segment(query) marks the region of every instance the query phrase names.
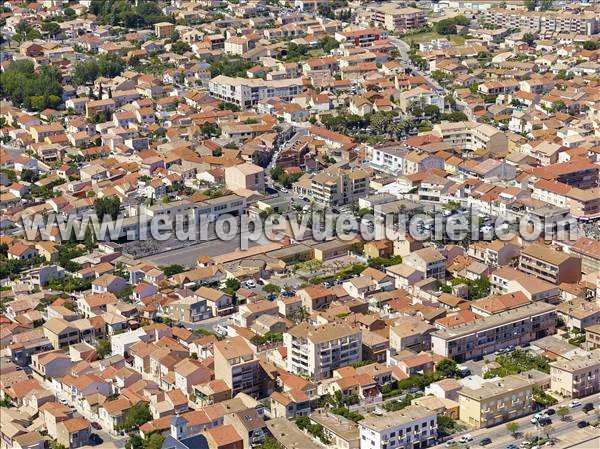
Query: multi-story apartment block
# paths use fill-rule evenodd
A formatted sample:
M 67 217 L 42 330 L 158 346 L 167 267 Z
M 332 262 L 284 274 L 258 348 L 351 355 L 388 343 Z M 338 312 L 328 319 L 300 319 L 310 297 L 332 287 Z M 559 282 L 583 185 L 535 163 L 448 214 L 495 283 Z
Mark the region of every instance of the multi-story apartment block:
M 538 371 L 532 370 L 519 374 L 507 376 L 498 381 L 491 381 L 483 383 L 478 389 L 464 387 L 458 394 L 460 420 L 476 428 L 494 426 L 527 414 L 532 413 L 536 404 L 532 397 L 533 389 L 536 385 L 541 385 L 547 382 L 547 375 Z
M 600 324 L 596 324 L 585 328 L 586 338 L 585 342 L 587 349 L 591 350 L 600 348 Z
M 349 365 L 362 359 L 362 337 L 361 330 L 345 324 L 335 323 L 330 323 L 318 326 L 312 326 L 307 323 L 303 323 L 291 329 L 284 334 L 284 343 L 288 352 L 287 367 L 289 372 L 310 377 L 315 380 L 319 380 L 330 377 L 333 370 Z
M 519 247 L 512 243 L 499 240 L 495 240 L 491 242 L 482 241 L 471 244 L 467 250 L 467 255 L 480 261 L 492 268 L 508 265 L 511 261 L 519 256 Z
M 366 196 L 369 190 L 369 182 L 367 173 L 363 170 L 349 170 L 336 167 L 332 167 L 319 173 L 312 177 L 306 193 L 317 202 L 323 205 L 332 206 L 348 204 L 358 200 L 358 198 Z
M 536 168 L 532 172 L 533 176 L 530 179 L 530 185 L 532 186 L 539 180 L 557 181 L 564 184 L 582 189 L 587 189 L 599 186 L 599 179 L 600 167 L 590 161 L 575 159 L 569 161 Z
M 595 349 L 586 355 L 576 357 L 570 360 L 566 359 L 562 359 L 551 364 L 550 370 L 551 382 L 551 390 L 563 396 L 577 398 L 584 397 L 596 393 L 600 391 L 600 349 Z
M 472 151 L 483 148 L 493 153 L 506 151 L 508 147 L 508 143 L 506 135 L 501 131 L 490 125 L 471 122 L 444 122 L 435 125 L 432 133 L 442 138 L 445 143 L 450 143 L 458 147 Z
M 446 276 L 446 258 L 438 251 L 434 248 L 430 247 L 426 247 L 418 250 L 409 255 L 404 258 L 403 263 L 417 270 L 423 274 L 424 278 L 433 278 L 443 280 Z
M 376 449 L 399 448 L 424 448 L 434 445 L 437 439 L 437 413 L 419 405 L 411 405 L 403 409 L 388 413 L 382 416 L 374 415 L 369 416 L 359 422 L 360 448 Z
M 410 150 L 406 147 L 395 145 L 385 145 L 368 147 L 367 152 L 369 162 L 379 170 L 394 174 L 400 174 L 403 170 L 404 161 Z
M 577 283 L 581 278 L 581 258 L 557 250 L 540 244 L 535 244 L 525 247 L 521 252 L 519 260 L 519 270 L 557 285 L 564 282 L 569 283 Z
M 531 30 L 542 33 L 553 32 L 567 32 L 587 35 L 591 35 L 597 33 L 600 27 L 600 20 L 593 11 L 585 12 L 555 11 L 532 11 L 528 12 L 520 10 L 513 10 L 492 8 L 485 11 L 484 16 L 484 22 L 504 28 L 518 28 L 522 30 Z
M 474 322 L 459 327 L 437 331 L 431 335 L 432 348 L 434 353 L 450 358 L 460 362 L 489 354 L 512 345 L 521 345 L 554 333 L 556 325 L 556 311 L 555 306 L 542 302 L 536 302 L 509 311 L 483 318 Z
M 237 78 L 220 75 L 209 81 L 209 91 L 212 96 L 227 102 L 235 104 L 244 109 L 250 108 L 256 105 L 260 100 L 272 98 L 279 98 L 285 101 L 291 101 L 291 99 L 302 91 L 303 85 L 302 79 L 292 79 L 270 80 Z
M 338 42 L 346 42 L 351 43 L 357 46 L 364 47 L 371 46 L 373 42 L 380 40 L 386 39 L 388 35 L 387 31 L 377 28 L 367 28 L 369 29 L 364 29 L 342 32 L 336 32 L 334 36 Z
M 397 31 L 401 32 L 421 27 L 425 25 L 427 21 L 424 10 L 409 7 L 405 8 L 402 8 L 392 4 L 386 4 L 379 7 L 373 8 L 371 19 L 377 26 L 381 26 L 390 31 Z
M 231 389 L 233 397 L 240 391 L 257 398 L 260 388 L 260 368 L 259 361 L 255 356 L 254 352 L 248 345 L 242 337 L 235 337 L 214 343 L 214 361 L 215 377 L 224 380 Z

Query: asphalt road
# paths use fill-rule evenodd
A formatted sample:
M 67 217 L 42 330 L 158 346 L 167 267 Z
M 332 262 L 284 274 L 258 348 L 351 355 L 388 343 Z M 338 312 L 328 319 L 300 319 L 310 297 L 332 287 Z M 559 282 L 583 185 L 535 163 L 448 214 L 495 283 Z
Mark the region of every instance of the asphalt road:
M 586 446 L 588 440 L 599 433 L 598 429 L 587 428 L 579 429 L 576 424 L 582 420 L 591 421 L 595 419 L 595 411 L 585 414 L 580 407 L 570 409 L 571 415 L 567 421 L 563 421 L 555 415 L 551 416 L 552 421 L 550 437 L 559 439 L 553 447 L 558 448 L 572 447 L 578 443 L 586 441 L 581 448 L 596 449 L 600 446 Z M 512 437 L 506 428 L 506 423 L 494 427 L 482 429 L 466 431 L 462 434 L 471 434 L 474 439 L 469 445 L 459 445 L 460 448 L 470 448 L 481 447 L 479 443 L 483 438 L 490 437 L 493 443 L 485 447 L 489 449 L 504 449 L 510 444 L 520 445 L 525 439 L 525 435 L 538 435 L 542 438 L 546 436 L 544 430 L 530 422 L 532 414 L 513 421 L 519 424 L 519 433 L 517 438 Z M 596 394 L 580 400 L 582 404 L 592 402 L 596 410 L 600 407 L 600 397 Z M 568 405 L 571 400 L 566 400 L 552 407 L 556 410 L 563 405 Z M 457 442 L 461 435 L 455 435 L 452 439 Z M 439 449 L 447 447 L 442 444 L 434 447 Z

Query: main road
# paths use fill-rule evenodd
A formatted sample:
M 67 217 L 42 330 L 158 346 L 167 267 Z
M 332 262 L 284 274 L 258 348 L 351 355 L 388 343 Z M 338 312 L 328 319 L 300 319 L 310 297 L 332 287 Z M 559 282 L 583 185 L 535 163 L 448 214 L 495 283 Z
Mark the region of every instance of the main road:
M 588 403 L 594 404 L 594 410 L 585 415 L 581 406 L 574 408 L 570 408 L 570 414 L 567 420 L 563 421 L 555 414 L 551 416 L 552 421 L 550 437 L 557 439 L 554 448 L 567 448 L 574 447 L 594 449 L 600 448 L 598 444 L 594 445 L 598 437 L 599 431 L 590 427 L 579 429 L 577 423 L 584 420 L 590 422 L 598 419 L 597 415 L 600 404 L 600 397 L 596 394 L 580 400 L 582 405 Z M 463 432 L 462 434 L 470 433 L 474 440 L 468 444 L 469 448 L 480 447 L 479 442 L 486 437 L 492 439 L 492 444 L 484 447 L 491 449 L 504 449 L 510 444 L 520 445 L 525 440 L 524 435 L 545 437 L 546 435 L 543 428 L 531 423 L 532 414 L 512 421 L 519 424 L 518 437 L 511 436 L 504 423 L 493 427 Z M 556 410 L 561 406 L 569 406 L 569 399 L 551 407 Z M 439 449 L 446 448 L 445 443 L 434 447 Z M 453 436 L 453 441 L 458 441 L 460 434 Z M 466 448 L 467 445 L 456 444 L 458 448 Z M 584 446 L 576 446 L 582 444 Z

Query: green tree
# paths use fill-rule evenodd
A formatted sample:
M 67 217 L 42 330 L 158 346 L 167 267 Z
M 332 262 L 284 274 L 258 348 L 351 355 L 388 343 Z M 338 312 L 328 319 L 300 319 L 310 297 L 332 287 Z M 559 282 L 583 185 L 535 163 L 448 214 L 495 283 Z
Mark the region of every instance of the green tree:
M 278 293 L 281 291 L 281 287 L 277 286 L 279 285 L 271 284 L 265 284 L 267 285 L 263 286 L 263 291 L 267 293 Z
M 326 53 L 330 53 L 333 50 L 338 48 L 340 44 L 335 38 L 329 36 L 323 38 L 319 41 L 319 45 Z
M 123 423 L 123 429 L 132 429 L 140 426 L 148 421 L 152 420 L 152 415 L 150 411 L 148 403 L 144 402 L 139 402 L 128 409 L 125 415 Z
M 513 437 L 514 438 L 516 438 L 516 436 L 520 428 L 520 425 L 516 422 L 513 421 L 506 424 L 506 428 Z
M 258 446 L 258 449 L 284 449 L 282 445 L 274 438 L 268 435 L 260 446 Z
M 15 35 L 13 36 L 13 40 L 20 44 L 23 42 L 41 38 L 41 35 L 39 31 L 35 29 L 28 23 L 24 21 L 22 21 L 15 26 Z
M 165 276 L 169 277 L 182 272 L 186 270 L 185 269 L 182 265 L 176 264 L 172 264 L 170 265 L 161 267 L 161 269 L 165 275 Z
M 233 296 L 241 286 L 241 284 L 239 280 L 235 278 L 230 278 L 225 281 L 225 286 L 222 290 L 228 294 Z
M 440 373 L 443 377 L 460 377 L 460 371 L 458 368 L 457 363 L 453 360 L 449 359 L 445 359 L 441 361 L 436 365 L 436 372 Z
M 4 72 L 0 74 L 0 91 L 2 98 L 10 100 L 15 106 L 39 111 L 49 107 L 56 108 L 60 103 L 63 91 L 61 81 L 61 73 L 55 66 L 42 66 L 36 73 L 32 62 L 28 60 L 19 60 L 11 63 Z
M 529 33 L 525 33 L 522 40 L 530 46 L 532 46 L 535 40 L 535 38 L 533 34 Z
M 457 34 L 457 29 L 456 24 L 453 19 L 444 19 L 436 23 L 435 27 L 435 31 L 439 34 L 444 35 L 448 35 Z
M 187 43 L 183 41 L 180 40 L 172 44 L 171 49 L 174 53 L 181 55 L 192 50 L 191 46 Z
M 60 33 L 61 29 L 59 24 L 56 22 L 44 22 L 41 27 L 41 30 L 45 33 L 53 37 Z
M 95 203 L 95 211 L 97 216 L 99 220 L 102 220 L 105 215 L 109 215 L 114 221 L 118 217 L 120 209 L 121 203 L 119 198 L 115 196 L 116 197 L 108 197 L 98 198 Z
M 105 358 L 107 356 L 111 354 L 112 350 L 110 341 L 106 339 L 98 339 L 96 346 L 96 350 L 97 358 L 101 360 Z
M 557 416 L 563 421 L 565 421 L 570 414 L 570 410 L 569 409 L 567 406 L 560 406 L 556 411 Z

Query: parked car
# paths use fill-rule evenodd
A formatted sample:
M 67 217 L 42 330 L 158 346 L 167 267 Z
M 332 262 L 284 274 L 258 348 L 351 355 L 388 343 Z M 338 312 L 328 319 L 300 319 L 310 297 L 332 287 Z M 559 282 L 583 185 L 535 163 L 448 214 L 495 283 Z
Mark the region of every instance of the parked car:
M 580 428 L 584 428 L 588 426 L 590 424 L 586 421 L 582 420 L 577 423 L 577 427 Z
M 469 442 L 473 440 L 473 437 L 469 434 L 465 434 L 467 435 L 463 435 L 459 440 L 459 443 L 465 443 Z
M 594 408 L 594 407 L 593 403 L 587 403 L 583 405 L 582 410 L 587 413 L 588 412 L 592 411 Z
M 447 447 L 451 447 L 455 445 L 456 445 L 456 442 L 454 440 L 450 440 L 445 443 L 446 448 Z
M 538 420 L 538 424 L 540 427 L 544 427 L 552 424 L 552 420 L 548 417 L 542 417 L 542 418 Z
M 569 405 L 570 408 L 575 408 L 581 406 L 581 402 L 578 400 L 572 400 Z
M 97 422 L 91 422 L 91 426 L 95 429 L 97 430 L 101 430 L 101 427 L 99 423 Z
M 552 408 L 547 409 L 544 413 L 545 415 L 550 416 L 554 415 L 555 414 L 555 410 Z
M 94 446 L 102 444 L 104 441 L 99 435 L 95 434 L 91 434 L 89 439 L 92 446 L 93 444 Z
M 487 437 L 483 439 L 482 439 L 479 444 L 482 446 L 485 446 L 491 444 L 492 442 L 491 438 Z

